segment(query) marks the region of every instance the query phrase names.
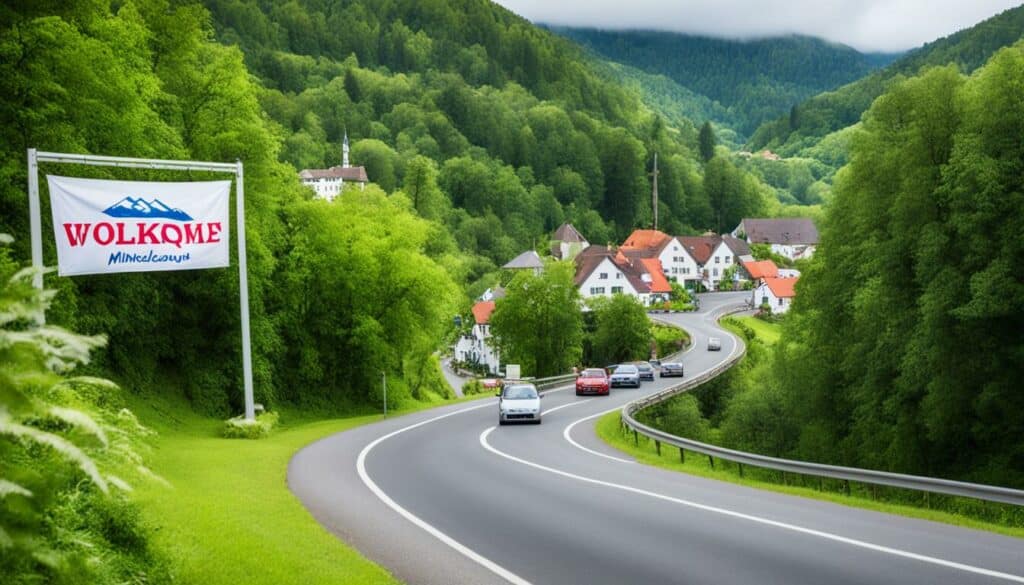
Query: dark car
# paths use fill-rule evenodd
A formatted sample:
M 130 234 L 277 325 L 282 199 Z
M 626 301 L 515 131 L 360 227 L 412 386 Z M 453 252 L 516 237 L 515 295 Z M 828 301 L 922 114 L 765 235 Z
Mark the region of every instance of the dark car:
M 628 386 L 639 388 L 641 383 L 640 378 L 640 373 L 636 366 L 627 364 L 618 366 L 612 374 L 610 380 L 611 387 Z
M 645 362 L 638 362 L 634 364 L 637 367 L 641 380 L 646 380 L 653 381 L 655 377 L 655 370 L 649 363 Z
M 661 364 L 661 369 L 659 375 L 661 377 L 684 377 L 684 369 L 682 364 L 678 362 L 666 362 Z
M 581 373 L 577 379 L 575 385 L 576 395 L 590 394 L 609 395 L 610 391 L 610 382 L 607 373 L 602 368 L 588 368 Z

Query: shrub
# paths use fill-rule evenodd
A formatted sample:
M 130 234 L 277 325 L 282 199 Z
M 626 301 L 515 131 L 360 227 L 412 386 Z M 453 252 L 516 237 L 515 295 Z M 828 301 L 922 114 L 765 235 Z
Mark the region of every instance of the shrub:
M 481 394 L 489 390 L 483 386 L 482 382 L 478 379 L 471 379 L 463 384 L 462 388 L 463 394 L 467 396 Z
M 258 415 L 254 420 L 248 420 L 240 416 L 226 420 L 222 430 L 222 436 L 226 438 L 249 439 L 258 439 L 266 437 L 277 424 L 279 416 L 277 412 L 269 412 Z

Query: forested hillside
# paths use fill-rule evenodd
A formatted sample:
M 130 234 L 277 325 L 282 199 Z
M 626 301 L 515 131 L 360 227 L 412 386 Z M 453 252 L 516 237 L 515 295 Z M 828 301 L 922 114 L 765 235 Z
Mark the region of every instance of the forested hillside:
M 574 45 L 488 2 L 320 2 L 221 0 L 200 3 L 141 0 L 109 8 L 105 3 L 28 4 L 2 11 L 2 120 L 5 183 L 0 198 L 0 232 L 15 236 L 14 258 L 28 260 L 25 148 L 145 157 L 245 162 L 256 400 L 350 408 L 377 401 L 379 371 L 388 371 L 392 401 L 448 392 L 431 360 L 464 297 L 460 289 L 489 285 L 497 267 L 528 247 L 544 248 L 544 239 L 561 221 L 570 220 L 593 242 L 609 242 L 650 221 L 648 170 L 655 151 L 659 156 L 662 229 L 690 233 L 779 209 L 770 189 L 723 159 L 710 161 L 708 178 L 688 139 L 644 106 L 636 94 L 592 73 Z M 223 414 L 240 409 L 236 272 L 230 270 L 47 279 L 60 290 L 50 320 L 86 333 L 105 333 L 111 341 L 90 367 L 133 387 L 181 388 L 200 411 Z M 366 166 L 374 186 L 348 193 L 333 205 L 314 200 L 297 179 L 297 169 L 338 164 L 345 130 L 353 142 L 352 162 Z M 158 180 L 181 179 L 167 172 L 73 169 L 45 164 L 41 172 Z M 52 236 L 44 237 L 47 262 L 53 263 Z
M 834 91 L 823 93 L 797 105 L 789 114 L 764 124 L 752 136 L 749 144 L 751 149 L 770 148 L 790 156 L 813 146 L 828 135 L 858 122 L 874 100 L 894 84 L 906 77 L 916 75 L 923 67 L 955 64 L 963 73 L 969 73 L 982 65 L 999 49 L 1013 44 L 1024 35 L 1024 7 L 1017 7 L 1003 12 L 972 27 L 929 43 L 911 52 L 884 68 Z
M 719 104 L 724 110 L 722 118 L 712 118 L 737 130 L 744 140 L 762 123 L 788 111 L 792 105 L 821 92 L 856 80 L 893 59 L 888 55 L 864 55 L 849 47 L 809 37 L 794 36 L 745 41 L 720 39 L 666 32 L 644 31 L 609 31 L 555 27 L 554 31 L 589 48 L 606 59 L 631 66 L 650 74 L 664 75 L 684 87 Z
M 1019 83 L 1024 77 L 1024 41 L 1001 51 L 968 78 L 951 65 L 897 82 L 873 103 L 862 124 L 850 132 L 851 161 L 836 177 L 833 198 L 821 223 L 821 244 L 797 285 L 797 294 L 772 359 L 765 358 L 745 383 L 725 390 L 715 384 L 712 391 L 732 397 L 730 405 L 716 411 L 729 446 L 805 460 L 1024 487 L 1024 395 L 1019 388 L 1024 372 L 1024 287 L 1016 267 L 1024 251 L 1024 175 L 1020 172 L 1024 154 L 1024 108 Z

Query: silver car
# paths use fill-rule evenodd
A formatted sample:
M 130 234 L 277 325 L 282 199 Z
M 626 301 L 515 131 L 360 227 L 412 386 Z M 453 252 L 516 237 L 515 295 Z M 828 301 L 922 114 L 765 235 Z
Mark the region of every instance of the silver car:
M 525 383 L 509 383 L 498 394 L 499 425 L 515 422 L 531 422 L 535 424 L 541 424 L 542 420 L 541 403 L 541 397 L 533 384 Z
M 707 347 L 708 351 L 717 351 L 721 350 L 721 339 L 717 337 L 710 337 L 708 340 L 708 345 Z
M 620 365 L 615 369 L 610 378 L 610 387 L 629 386 L 639 388 L 641 383 L 640 378 L 640 373 L 638 369 L 635 365 Z

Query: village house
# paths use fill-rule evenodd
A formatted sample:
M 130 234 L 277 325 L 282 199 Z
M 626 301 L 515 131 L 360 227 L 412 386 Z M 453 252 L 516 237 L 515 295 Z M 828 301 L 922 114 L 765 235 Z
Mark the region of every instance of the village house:
M 500 366 L 500 360 L 498 352 L 488 344 L 491 336 L 489 319 L 495 308 L 495 300 L 488 300 L 475 303 L 472 308 L 474 323 L 470 334 L 460 336 L 454 350 L 454 359 L 458 362 L 483 365 L 490 374 L 498 374 Z
M 754 290 L 753 299 L 754 306 L 767 308 L 774 314 L 784 314 L 788 311 L 795 296 L 795 286 L 800 278 L 764 277 Z
M 298 174 L 302 183 L 315 191 L 317 197 L 331 202 L 342 193 L 345 184 L 358 184 L 362 190 L 368 181 L 366 170 L 363 166 L 353 167 L 349 165 L 349 141 L 346 133 L 344 137 L 342 152 L 342 165 L 331 167 L 327 169 L 304 169 Z
M 808 258 L 812 256 L 819 241 L 818 231 L 812 220 L 808 218 L 782 218 L 774 219 L 744 218 L 732 233 L 733 236 L 744 240 L 749 244 L 769 244 L 773 253 L 779 254 L 793 260 Z
M 572 260 L 581 252 L 590 246 L 589 243 L 571 223 L 564 223 L 554 231 L 551 241 L 551 256 L 558 260 Z
M 521 254 L 501 267 L 504 270 L 531 270 L 535 274 L 540 274 L 543 270 L 544 266 L 542 261 L 537 252 L 532 249 Z
M 655 258 L 642 258 L 636 255 L 631 258 L 622 249 L 613 250 L 603 246 L 590 246 L 576 257 L 576 276 L 574 281 L 583 299 L 603 296 L 610 297 L 615 294 L 623 294 L 636 297 L 644 307 L 668 300 L 672 287 L 663 272 L 659 261 Z

